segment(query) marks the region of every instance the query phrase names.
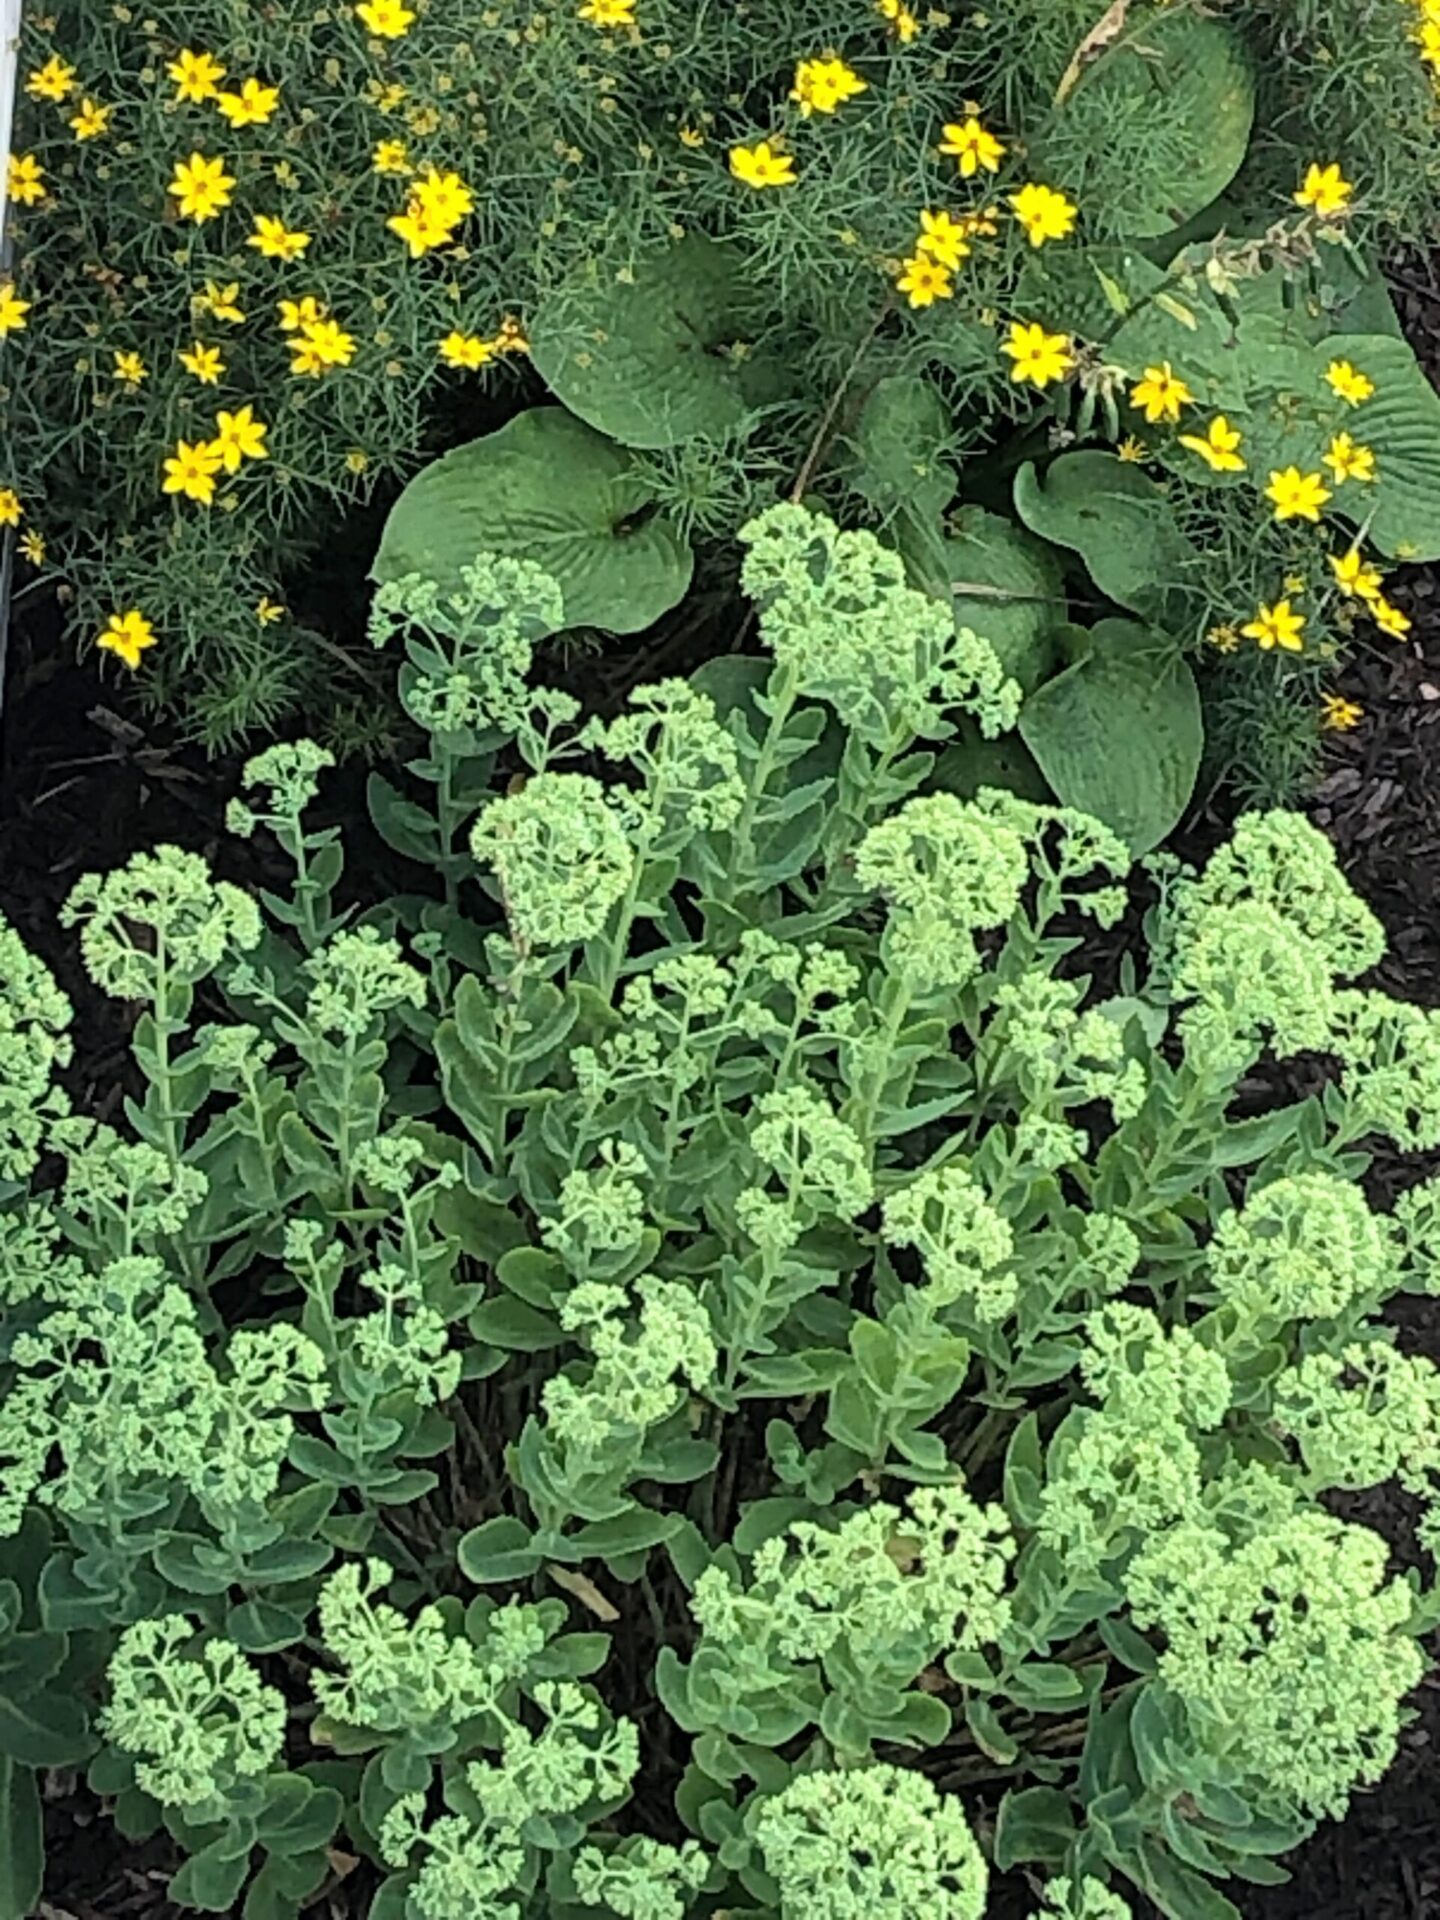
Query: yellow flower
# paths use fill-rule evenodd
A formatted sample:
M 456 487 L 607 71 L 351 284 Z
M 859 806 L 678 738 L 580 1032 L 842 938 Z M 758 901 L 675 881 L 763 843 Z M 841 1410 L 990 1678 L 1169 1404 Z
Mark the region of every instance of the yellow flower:
M 298 335 L 287 342 L 292 356 L 291 375 L 317 378 L 333 367 L 348 365 L 354 357 L 355 345 L 353 337 L 331 319 L 314 319 L 301 322 Z
M 1344 178 L 1338 163 L 1322 167 L 1317 163 L 1310 163 L 1302 185 L 1293 195 L 1294 202 L 1303 208 L 1311 209 L 1323 219 L 1345 211 L 1354 191 L 1353 185 Z
M 1369 377 L 1345 360 L 1331 361 L 1327 368 L 1325 377 L 1332 389 L 1352 406 L 1358 406 L 1374 394 L 1376 387 Z
M 1328 693 L 1321 696 L 1321 726 L 1328 731 L 1349 731 L 1359 724 L 1364 715 L 1363 707 L 1336 694 Z
M 137 670 L 143 652 L 157 643 L 151 622 L 138 610 L 132 609 L 121 614 L 112 614 L 105 629 L 97 637 L 96 644 L 98 648 L 115 653 L 130 670 Z
M 326 317 L 323 305 L 313 296 L 306 295 L 298 301 L 280 300 L 277 305 L 281 330 L 285 332 L 295 332 Z
M 181 215 L 201 224 L 229 205 L 235 179 L 226 172 L 224 158 L 208 159 L 198 152 L 193 152 L 187 161 L 177 162 L 167 191 L 176 201 Z
M 1232 622 L 1223 622 L 1211 628 L 1206 635 L 1207 641 L 1219 651 L 1228 654 L 1237 650 L 1241 637 L 1239 629 Z
M 903 44 L 907 44 L 918 35 L 920 24 L 918 18 L 902 0 L 876 0 L 876 10 L 887 22 L 890 29 Z
M 798 63 L 789 98 L 799 104 L 802 117 L 809 118 L 813 113 L 832 114 L 848 100 L 867 90 L 867 83 L 840 58 L 832 55 L 825 58 L 804 60 Z
M 1051 382 L 1062 379 L 1076 364 L 1068 334 L 1049 334 L 1039 323 L 1011 321 L 1009 340 L 1002 343 L 1001 353 L 1013 361 L 1010 377 L 1013 382 L 1028 382 L 1042 388 Z
M 587 0 L 578 8 L 578 17 L 601 29 L 609 29 L 635 25 L 634 14 L 636 0 Z
M 1273 504 L 1277 522 L 1300 517 L 1315 523 L 1319 521 L 1321 508 L 1332 496 L 1318 471 L 1302 475 L 1297 467 L 1292 466 L 1284 470 L 1272 470 L 1265 495 Z
M 701 129 L 683 125 L 678 132 L 678 137 L 681 144 L 691 150 L 698 149 L 704 146 L 706 136 Z
M 493 344 L 479 336 L 455 330 L 438 343 L 438 351 L 441 359 L 449 366 L 464 370 L 477 370 L 489 362 L 496 350 Z
M 1403 612 L 1382 595 L 1376 595 L 1370 603 L 1369 609 L 1377 626 L 1389 637 L 1402 638 L 1410 631 L 1413 623 Z
M 1348 432 L 1340 432 L 1333 437 L 1322 457 L 1322 463 L 1330 468 L 1337 488 L 1349 478 L 1370 484 L 1376 480 L 1375 455 L 1370 447 L 1356 442 Z
M 209 312 L 215 319 L 234 324 L 242 324 L 246 315 L 236 304 L 240 290 L 238 282 L 221 285 L 214 281 L 206 281 L 203 294 L 192 296 L 192 307 L 201 312 Z
M 114 349 L 112 377 L 133 389 L 137 389 L 148 376 L 148 369 L 138 351 Z
M 397 138 L 379 141 L 372 156 L 372 170 L 378 174 L 403 174 L 409 171 L 409 159 L 405 143 Z
M 107 129 L 113 108 L 97 103 L 87 96 L 82 98 L 80 109 L 68 122 L 78 141 L 83 142 L 103 135 Z
M 473 193 L 456 172 L 441 174 L 432 164 L 412 181 L 411 196 L 429 216 L 451 227 L 456 226 L 474 210 Z
M 183 496 L 206 507 L 212 503 L 215 491 L 215 476 L 222 464 L 221 452 L 210 443 L 203 442 L 192 444 L 179 440 L 175 454 L 164 461 L 163 493 Z
M 197 341 L 191 349 L 178 351 L 177 357 L 184 368 L 203 384 L 216 385 L 226 370 L 220 349 Z
M 47 190 L 43 184 L 44 170 L 33 156 L 10 155 L 7 166 L 7 195 L 12 204 L 33 205 L 47 197 Z
M 232 474 L 238 471 L 244 459 L 261 460 L 269 457 L 264 438 L 269 429 L 265 423 L 254 418 L 252 406 L 247 404 L 233 412 L 219 411 L 216 417 L 217 433 L 211 447 L 219 456 L 225 471 Z
M 356 14 L 368 31 L 376 37 L 392 39 L 402 37 L 407 31 L 416 17 L 415 13 L 403 4 L 403 0 L 360 0 L 355 9 Z
M 185 48 L 168 64 L 165 71 L 175 86 L 177 100 L 199 103 L 209 100 L 217 95 L 219 82 L 228 70 L 207 51 L 198 52 Z
M 2 280 L 0 284 L 0 339 L 11 333 L 25 330 L 27 323 L 24 317 L 34 304 L 17 296 L 12 280 Z
M 388 217 L 385 226 L 406 242 L 411 259 L 418 259 L 428 252 L 449 243 L 454 237 L 454 228 L 427 214 L 412 200 L 403 213 Z
M 257 621 L 263 627 L 279 621 L 285 616 L 286 609 L 283 604 L 273 601 L 263 594 L 255 609 Z
M 1116 445 L 1116 456 L 1122 463 L 1133 464 L 1143 463 L 1148 457 L 1148 448 L 1135 435 L 1128 435 Z
M 1147 366 L 1143 371 L 1143 378 L 1131 388 L 1130 405 L 1143 410 L 1148 423 L 1156 424 L 1162 421 L 1178 422 L 1182 407 L 1193 402 L 1194 396 L 1184 381 L 1173 373 L 1170 363 L 1166 361 L 1157 366 Z
M 1372 603 L 1382 596 L 1383 576 L 1375 565 L 1364 560 L 1358 547 L 1353 545 L 1343 553 L 1326 556 L 1336 582 L 1345 598 L 1353 597 Z
M 896 282 L 897 289 L 907 295 L 909 305 L 913 309 L 925 308 L 939 300 L 953 297 L 953 282 L 950 268 L 940 260 L 918 251 L 903 262 L 902 271 Z
M 266 124 L 275 112 L 280 96 L 280 88 L 263 85 L 257 78 L 251 77 L 243 82 L 238 93 L 222 92 L 216 96 L 217 109 L 234 129 Z
M 362 448 L 352 448 L 346 453 L 344 465 L 347 471 L 355 475 L 360 475 L 367 471 L 370 463 L 370 455 Z
M 12 527 L 17 527 L 20 523 L 23 512 L 22 504 L 19 495 L 11 487 L 2 487 L 0 491 L 0 525 Z
M 1297 652 L 1303 650 L 1302 632 L 1305 625 L 1305 617 L 1292 610 L 1289 600 L 1281 599 L 1272 606 L 1261 605 L 1254 620 L 1244 625 L 1240 630 L 1245 637 L 1255 639 L 1262 650 L 1271 650 L 1278 646 L 1283 650 Z
M 530 350 L 530 344 L 519 323 L 513 316 L 505 316 L 491 344 L 497 354 L 527 354 Z
M 916 244 L 916 252 L 929 255 L 947 269 L 957 270 L 962 260 L 972 252 L 965 236 L 965 229 L 945 211 L 933 212 L 925 209 L 920 216 L 921 234 Z
M 1053 239 L 1064 239 L 1073 229 L 1078 210 L 1062 193 L 1040 184 L 1027 183 L 1008 199 L 1016 220 L 1025 228 L 1032 247 L 1038 247 Z
M 61 104 L 75 88 L 75 69 L 53 54 L 42 67 L 32 72 L 26 80 L 25 91 L 31 97 Z
M 751 147 L 737 146 L 729 150 L 729 168 L 733 176 L 756 190 L 793 184 L 795 180 L 794 161 L 792 156 L 775 151 L 768 140 Z
M 1239 472 L 1245 469 L 1246 463 L 1238 450 L 1242 443 L 1241 431 L 1230 426 L 1225 416 L 1221 413 L 1212 420 L 1204 435 L 1179 435 L 1178 440 L 1180 445 L 1194 452 L 1207 462 L 1212 469 L 1218 472 Z
M 1006 149 L 1002 143 L 984 127 L 977 117 L 971 116 L 962 122 L 945 124 L 942 129 L 942 138 L 938 149 L 941 154 L 955 156 L 960 175 L 969 178 L 982 168 L 990 172 L 996 172 Z
M 36 567 L 42 566 L 46 560 L 47 550 L 45 540 L 38 531 L 31 529 L 22 536 L 19 542 L 20 551 L 29 563 Z
M 313 237 L 308 232 L 288 230 L 283 219 L 274 216 L 256 215 L 254 221 L 254 232 L 245 243 L 267 257 L 289 262 L 302 256 Z

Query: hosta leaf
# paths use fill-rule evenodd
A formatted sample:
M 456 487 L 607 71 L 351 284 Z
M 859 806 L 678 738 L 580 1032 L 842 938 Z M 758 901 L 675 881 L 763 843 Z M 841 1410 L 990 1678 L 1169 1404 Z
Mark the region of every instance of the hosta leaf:
M 748 410 L 743 380 L 747 356 L 731 350 L 746 336 L 745 283 L 735 251 L 697 234 L 641 257 L 622 283 L 598 261 L 591 261 L 579 277 L 547 296 L 530 326 L 532 361 L 558 399 L 584 421 L 626 447 L 662 449 L 698 435 L 717 439 L 741 424 Z
M 1075 247 L 1041 249 L 1022 269 L 1015 298 L 1016 310 L 1052 330 L 1077 335 L 1088 341 L 1106 340 L 1165 281 L 1165 273 L 1136 248 L 1114 243 Z
M 1094 815 L 1118 833 L 1137 856 L 1156 847 L 1174 828 L 1191 797 L 1204 743 L 1199 694 L 1189 665 L 1166 637 L 1129 620 L 1102 621 L 1092 632 L 1092 652 L 1045 685 L 1024 704 L 1019 731 L 1061 803 Z
M 1087 450 L 1062 454 L 1051 462 L 1041 478 L 1032 462 L 1019 469 L 1014 482 L 1015 507 L 1028 529 L 1081 555 L 1096 585 L 1110 598 L 1142 616 L 1169 625 L 1182 624 L 1204 566 L 1203 558 L 1180 528 L 1163 490 L 1142 472 L 1105 451 Z
M 681 599 L 689 585 L 694 559 L 672 522 L 655 507 L 653 491 L 637 473 L 630 455 L 557 406 L 523 412 L 498 431 L 455 449 L 420 472 L 401 493 L 386 523 L 372 574 L 381 583 L 418 571 L 450 590 L 460 587 L 460 568 L 484 550 L 533 559 L 562 587 L 566 624 L 626 633 L 641 631 Z
M 975 504 L 965 504 L 949 517 L 947 535 L 910 525 L 901 529 L 899 544 L 912 580 L 925 591 L 951 602 L 957 627 L 970 629 L 989 640 L 1007 673 L 1017 679 L 1025 692 L 1032 692 L 1054 669 L 1058 661 L 1051 632 L 1067 615 L 1061 567 L 1052 549 L 1012 521 Z
M 1125 31 L 1085 70 L 1041 143 L 1040 160 L 1086 204 L 1105 204 L 1126 234 L 1149 238 L 1183 223 L 1216 199 L 1237 173 L 1247 152 L 1255 109 L 1255 77 L 1246 49 L 1234 32 L 1209 15 L 1177 8 L 1145 19 L 1143 27 Z M 1132 155 L 1144 156 L 1144 164 L 1133 165 Z
M 938 390 L 924 378 L 893 376 L 878 381 L 861 411 L 853 439 L 854 466 L 845 475 L 853 489 L 884 515 L 906 507 L 927 518 L 941 513 L 955 492 L 955 473 L 943 456 L 953 434 L 950 412 Z
M 1372 486 L 1348 483 L 1338 490 L 1327 512 L 1345 514 L 1358 524 L 1369 521 L 1369 541 L 1385 556 L 1428 562 L 1440 558 L 1440 401 L 1407 342 L 1379 334 L 1341 334 L 1324 341 L 1316 351 L 1321 369 L 1333 359 L 1346 359 L 1373 379 L 1377 392 L 1357 409 L 1344 408 L 1343 427 L 1375 451 L 1378 480 Z

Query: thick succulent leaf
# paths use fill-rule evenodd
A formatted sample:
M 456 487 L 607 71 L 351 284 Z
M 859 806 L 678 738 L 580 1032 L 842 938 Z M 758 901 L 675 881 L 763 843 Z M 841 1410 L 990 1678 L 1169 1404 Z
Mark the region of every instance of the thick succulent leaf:
M 560 584 L 567 624 L 627 633 L 643 630 L 682 598 L 689 584 L 694 557 L 671 521 L 655 507 L 651 490 L 637 474 L 631 456 L 557 406 L 523 412 L 498 431 L 455 449 L 416 475 L 396 501 L 383 532 L 372 575 L 382 583 L 418 571 L 449 589 L 459 588 L 461 567 L 485 550 L 534 559 Z
M 1238 172 L 1247 152 L 1255 111 L 1255 78 L 1249 57 L 1238 35 L 1210 15 L 1176 7 L 1120 34 L 1108 50 L 1086 68 L 1042 144 L 1042 153 L 1068 158 L 1081 143 L 1091 155 L 1070 183 L 1094 204 L 1100 196 L 1123 217 L 1126 234 L 1148 239 L 1184 223 L 1218 197 Z M 1136 168 L 1127 179 L 1116 175 L 1126 152 L 1165 157 L 1163 176 L 1149 166 Z M 1123 128 L 1122 139 L 1101 139 L 1103 129 Z
M 1185 626 L 1203 568 L 1203 558 L 1179 527 L 1165 491 L 1136 467 L 1120 461 L 1111 452 L 1084 450 L 1060 454 L 1041 476 L 1030 462 L 1015 475 L 1014 498 L 1019 516 L 1034 534 L 1079 553 L 1096 585 L 1113 601 L 1150 620 L 1169 626 Z
M 43 1883 L 44 1856 L 40 1799 L 34 1772 L 6 1757 L 0 1757 L 0 1920 L 26 1920 L 39 1901 Z
M 744 282 L 735 250 L 693 234 L 674 245 L 642 256 L 621 282 L 598 260 L 546 298 L 531 325 L 532 360 L 558 399 L 576 415 L 624 446 L 652 449 L 665 448 L 697 435 L 718 438 L 739 426 L 748 411 L 745 354 L 733 351 L 745 337 Z
M 949 410 L 935 386 L 923 377 L 890 376 L 878 382 L 862 409 L 853 438 L 854 465 L 844 474 L 850 485 L 880 513 L 889 515 L 905 507 L 925 517 L 941 514 L 955 492 L 955 475 L 944 454 L 954 434 Z
M 900 528 L 899 543 L 911 580 L 925 591 L 951 602 L 957 627 L 970 629 L 989 640 L 1006 671 L 1029 694 L 1053 671 L 1058 660 L 1052 634 L 1068 610 L 1061 566 L 1052 548 L 1012 521 L 975 504 L 965 504 L 950 517 L 945 534 L 910 522 Z
M 1020 734 L 1061 803 L 1098 817 L 1124 839 L 1136 857 L 1158 846 L 1177 824 L 1193 792 L 1204 742 L 1199 694 L 1190 667 L 1168 636 L 1129 620 L 1100 621 L 1090 634 L 1091 651 L 1028 698 L 1020 717 Z

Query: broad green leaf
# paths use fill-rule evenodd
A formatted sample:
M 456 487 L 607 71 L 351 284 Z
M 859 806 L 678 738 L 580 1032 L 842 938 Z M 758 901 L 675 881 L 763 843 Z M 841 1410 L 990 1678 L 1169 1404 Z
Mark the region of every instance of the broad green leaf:
M 561 586 L 567 624 L 627 633 L 642 631 L 682 598 L 690 582 L 694 557 L 672 523 L 655 505 L 653 490 L 637 471 L 632 456 L 557 406 L 523 412 L 501 429 L 453 450 L 420 472 L 403 491 L 388 517 L 372 576 L 383 583 L 417 571 L 452 591 L 460 586 L 460 569 L 483 550 L 529 558 L 543 566 Z
M 853 436 L 854 465 L 844 475 L 854 490 L 881 514 L 887 515 L 905 507 L 926 518 L 940 514 L 955 493 L 955 473 L 944 456 L 954 433 L 949 409 L 936 387 L 924 378 L 896 375 L 880 380 L 863 405 Z
M 538 1568 L 541 1556 L 532 1543 L 529 1529 L 517 1518 L 501 1516 L 483 1523 L 462 1536 L 458 1544 L 457 1557 L 461 1572 L 477 1585 L 497 1584 L 525 1578 Z
M 1165 273 L 1136 248 L 1117 243 L 1042 248 L 1022 267 L 1015 298 L 1015 311 L 1051 330 L 1076 335 L 1089 342 L 1107 340 L 1165 280 Z
M 211 1913 L 228 1914 L 232 1908 L 249 1873 L 249 1853 L 231 1854 L 223 1837 L 187 1860 L 171 1880 L 168 1896 L 173 1903 Z
M 1375 451 L 1377 479 L 1373 485 L 1347 482 L 1337 490 L 1326 511 L 1369 526 L 1368 539 L 1381 553 L 1397 559 L 1428 561 L 1440 559 L 1440 400 L 1406 341 L 1379 334 L 1339 334 L 1321 343 L 1316 353 L 1321 370 L 1333 359 L 1346 359 L 1374 381 L 1377 392 L 1357 408 L 1345 407 L 1337 424 Z
M 0 1757 L 0 1920 L 26 1920 L 40 1901 L 44 1874 L 44 1848 L 40 1800 L 34 1772 L 7 1757 Z
M 1019 469 L 1014 482 L 1015 507 L 1030 531 L 1080 554 L 1097 586 L 1114 601 L 1145 618 L 1181 625 L 1204 569 L 1203 558 L 1181 530 L 1163 490 L 1144 473 L 1107 452 L 1086 450 L 1061 454 L 1049 464 L 1042 476 L 1032 462 Z
M 1067 1796 L 1054 1787 L 1036 1786 L 1021 1790 L 1011 1789 L 1002 1799 L 996 1821 L 994 1844 L 996 1866 L 1004 1872 L 1023 1862 L 1033 1861 L 1058 1869 L 1063 1863 L 1075 1832 L 1073 1807 Z
M 945 535 L 906 520 L 897 539 L 911 579 L 921 589 L 951 604 L 957 628 L 968 628 L 989 641 L 1006 670 L 1028 694 L 1053 671 L 1057 663 L 1051 632 L 1067 613 L 1062 568 L 1052 548 L 1013 521 L 974 504 L 964 504 L 949 518 Z
M 1203 747 L 1203 726 L 1199 696 L 1191 668 L 1167 637 L 1128 620 L 1112 619 L 1093 629 L 1094 651 L 1049 682 L 1027 701 L 1020 717 L 1020 732 L 1061 803 L 1094 815 L 1121 836 L 1136 856 L 1155 848 L 1175 828 L 1192 794 Z
M 1245 160 L 1255 111 L 1255 80 L 1247 50 L 1236 33 L 1213 17 L 1175 7 L 1125 31 L 1085 71 L 1040 143 L 1039 161 L 1063 165 L 1062 179 L 1085 206 L 1101 199 L 1128 234 L 1146 239 L 1184 222 L 1219 196 Z M 1052 174 L 1039 170 L 1030 177 L 1048 179 Z
M 577 277 L 546 296 L 530 326 L 531 359 L 559 401 L 589 425 L 626 447 L 663 449 L 698 435 L 717 440 L 741 425 L 748 410 L 745 382 L 746 288 L 743 263 L 734 249 L 693 233 L 675 244 L 640 256 L 622 282 L 599 259 L 588 262 Z

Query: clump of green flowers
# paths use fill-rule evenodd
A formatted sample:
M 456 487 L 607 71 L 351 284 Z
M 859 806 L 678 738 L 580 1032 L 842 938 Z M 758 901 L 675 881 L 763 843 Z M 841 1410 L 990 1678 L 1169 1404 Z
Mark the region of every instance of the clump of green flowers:
M 257 904 L 172 847 L 79 883 L 67 912 L 94 982 L 134 1009 L 135 1084 L 122 1131 L 67 1111 L 64 997 L 6 929 L 10 1179 L 0 1198 L 0 1522 L 17 1570 L 0 1583 L 0 1638 L 26 1737 L 4 1753 L 22 1815 L 40 1766 L 83 1765 L 127 1834 L 170 1833 L 178 1905 L 293 1920 L 325 1884 L 336 1845 L 363 1858 L 378 1920 L 678 1920 L 734 1908 L 781 1920 L 979 1920 L 992 1867 L 1043 1874 L 1045 1916 L 1119 1920 L 1136 1888 L 1171 1913 L 1231 1914 L 1225 1882 L 1254 1880 L 1388 1766 L 1437 1616 L 1440 1372 L 1398 1345 L 1382 1308 L 1399 1288 L 1440 1292 L 1440 1214 L 1433 1180 L 1376 1212 L 1358 1180 L 1375 1137 L 1431 1148 L 1440 1137 L 1440 1019 L 1363 986 L 1382 935 L 1304 819 L 1252 814 L 1200 872 L 1154 861 L 1147 945 L 1114 995 L 1079 970 L 1073 929 L 1124 910 L 1129 858 L 1114 834 L 1078 812 L 939 784 L 956 732 L 1002 724 L 1015 695 L 986 641 L 946 633 L 876 540 L 787 506 L 747 530 L 757 647 L 645 688 L 603 722 L 529 679 L 557 598 L 533 566 L 480 555 L 447 605 L 418 577 L 378 595 L 376 642 L 404 650 L 403 690 L 427 748 L 371 794 L 377 828 L 417 867 L 413 892 L 342 905 L 343 837 L 309 821 L 327 757 L 305 743 L 268 749 L 247 768 L 233 828 L 272 837 L 294 878 Z M 1421 1501 L 1416 1572 L 1392 1576 L 1383 1540 L 1324 1501 L 1396 1479 Z M 1324 1095 L 1253 1111 L 1254 1068 L 1303 1047 L 1329 1062 Z

